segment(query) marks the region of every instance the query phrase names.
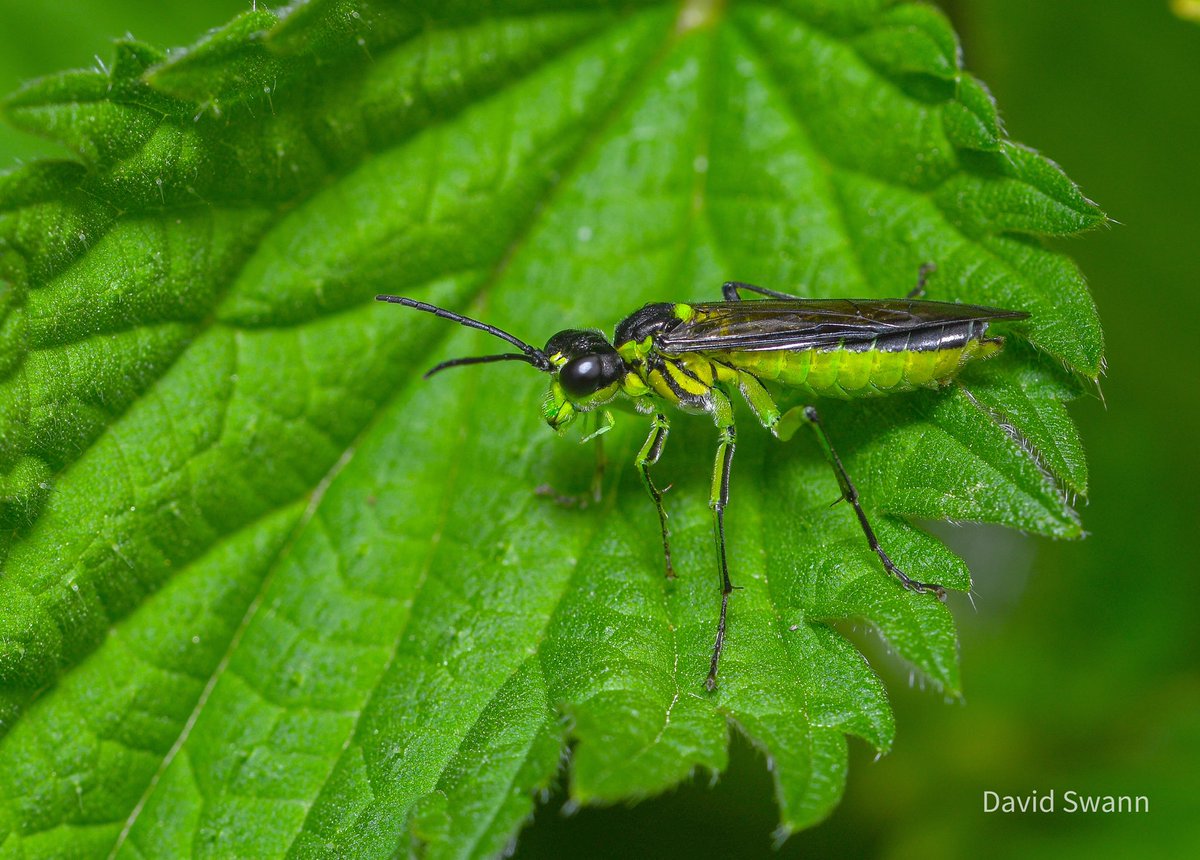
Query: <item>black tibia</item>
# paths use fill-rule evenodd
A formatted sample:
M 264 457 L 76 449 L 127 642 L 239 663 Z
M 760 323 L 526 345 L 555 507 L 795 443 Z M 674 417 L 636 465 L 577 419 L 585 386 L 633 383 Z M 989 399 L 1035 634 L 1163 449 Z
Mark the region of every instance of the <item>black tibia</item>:
M 723 284 L 722 289 L 723 300 L 731 302 L 743 300 L 740 291 L 745 290 L 776 299 L 803 299 L 798 296 L 746 283 L 730 281 Z M 925 293 L 925 289 L 928 276 L 937 269 L 933 262 L 926 262 L 919 267 L 916 285 L 906 296 L 907 299 L 920 299 Z
M 667 516 L 662 502 L 664 490 L 660 490 L 650 477 L 649 466 L 656 464 L 660 457 L 669 433 L 669 424 L 664 414 L 658 413 L 652 423 L 650 433 L 637 458 L 635 464 L 654 503 L 659 517 L 665 565 L 665 574 L 667 578 L 675 578 L 671 557 Z
M 904 573 L 890 558 L 882 548 L 874 532 L 860 503 L 857 491 L 825 431 L 817 410 L 810 406 L 803 409 L 804 416 L 814 429 L 823 448 L 836 474 L 843 498 L 852 505 L 861 527 L 871 549 L 878 556 L 886 570 L 897 578 L 905 588 L 919 593 L 932 592 L 941 600 L 945 599 L 945 588 L 941 585 L 914 580 Z
M 936 270 L 936 265 L 932 262 L 926 262 L 919 267 L 916 285 L 906 296 L 907 299 L 921 299 L 925 294 L 925 289 L 928 275 Z
M 724 520 L 724 510 L 728 503 L 730 474 L 736 439 L 736 428 L 730 423 L 721 427 L 710 504 L 714 512 L 714 529 L 721 582 L 722 598 L 717 631 L 709 672 L 705 682 L 706 687 L 710 692 L 715 688 L 724 641 L 729 597 L 734 588 L 728 572 Z
M 788 300 L 801 298 L 793 295 L 746 283 L 730 281 L 723 284 L 722 289 L 723 300 L 730 302 L 743 300 L 739 290 L 745 290 L 774 298 Z

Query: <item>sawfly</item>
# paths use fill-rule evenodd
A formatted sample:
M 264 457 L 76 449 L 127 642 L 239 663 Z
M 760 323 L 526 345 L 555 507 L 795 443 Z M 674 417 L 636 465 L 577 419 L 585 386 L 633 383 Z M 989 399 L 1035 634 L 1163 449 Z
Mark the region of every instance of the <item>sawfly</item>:
M 741 282 L 723 284 L 723 301 L 710 303 L 649 303 L 618 323 L 611 341 L 597 329 L 566 329 L 555 334 L 539 349 L 492 325 L 414 299 L 386 294 L 376 299 L 412 308 L 488 333 L 516 347 L 519 352 L 449 359 L 427 371 L 425 378 L 452 367 L 503 361 L 522 361 L 551 376 L 541 413 L 552 429 L 562 432 L 579 414 L 592 412 L 619 398 L 628 398 L 637 411 L 651 416 L 650 431 L 634 462 L 658 515 L 667 577 L 674 577 L 663 494 L 649 473 L 662 453 L 670 430 L 666 407 L 710 416 L 717 427 L 717 447 L 709 501 L 713 514 L 721 601 L 706 688 L 715 689 L 725 636 L 729 598 L 734 588 L 727 564 L 724 523 L 736 437 L 732 396 L 741 396 L 764 428 L 786 440 L 803 424 L 812 427 L 836 476 L 843 499 L 851 505 L 871 550 L 905 589 L 945 597 L 944 587 L 912 578 L 895 564 L 881 546 L 859 500 L 859 496 L 813 405 L 781 412 L 767 386 L 791 388 L 803 395 L 853 400 L 945 386 L 970 362 L 994 356 L 1003 348 L 1003 338 L 987 334 L 990 322 L 1027 319 L 1026 312 L 920 299 L 929 265 L 922 268 L 917 288 L 903 300 L 806 299 Z M 746 301 L 742 292 L 756 293 L 764 298 Z M 605 430 L 613 419 L 604 411 Z

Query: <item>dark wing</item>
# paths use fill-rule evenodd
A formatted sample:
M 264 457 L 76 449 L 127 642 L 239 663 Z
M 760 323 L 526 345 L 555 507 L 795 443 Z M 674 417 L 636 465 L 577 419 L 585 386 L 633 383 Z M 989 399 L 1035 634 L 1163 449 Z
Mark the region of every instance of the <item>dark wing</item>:
M 1026 319 L 1029 315 L 1024 312 L 953 303 L 915 300 L 797 300 L 756 300 L 695 304 L 693 317 L 656 337 L 656 346 L 666 354 L 711 350 L 766 351 L 792 351 L 870 342 L 877 339 L 945 329 L 956 324 L 981 333 L 988 321 L 1006 319 Z

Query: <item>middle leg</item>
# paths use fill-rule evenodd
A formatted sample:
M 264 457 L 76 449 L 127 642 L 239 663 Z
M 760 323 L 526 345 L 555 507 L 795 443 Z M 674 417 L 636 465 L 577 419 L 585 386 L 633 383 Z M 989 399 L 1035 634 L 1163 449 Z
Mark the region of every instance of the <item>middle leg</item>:
M 654 503 L 659 517 L 664 556 L 666 577 L 672 580 L 676 575 L 672 565 L 666 512 L 663 503 L 663 491 L 658 488 L 649 474 L 649 466 L 656 464 L 660 457 L 669 433 L 669 421 L 661 412 L 656 414 L 651 426 L 650 434 L 641 449 L 636 459 L 635 464 L 646 488 Z
M 724 643 L 729 597 L 734 588 L 728 570 L 724 522 L 724 511 L 729 499 L 729 483 L 732 461 L 736 443 L 736 431 L 733 421 L 733 410 L 731 401 L 717 389 L 713 389 L 714 407 L 714 416 L 719 432 L 712 487 L 710 494 L 710 506 L 714 513 L 714 531 L 721 584 L 722 597 L 716 637 L 708 675 L 705 682 L 706 689 L 712 691 L 716 686 L 720 660 Z

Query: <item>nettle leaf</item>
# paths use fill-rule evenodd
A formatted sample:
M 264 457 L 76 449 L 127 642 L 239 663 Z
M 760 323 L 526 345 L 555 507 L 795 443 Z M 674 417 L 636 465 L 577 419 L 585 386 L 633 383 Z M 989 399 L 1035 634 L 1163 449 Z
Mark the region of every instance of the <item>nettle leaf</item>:
M 1082 534 L 1069 497 L 1087 490 L 1082 448 L 1062 405 L 1101 371 L 1099 322 L 1079 272 L 1040 241 L 1103 223 L 1104 217 L 1051 162 L 1005 139 L 988 92 L 960 68 L 956 36 L 932 7 L 881 2 L 582 3 L 526 2 L 399 4 L 331 0 L 245 14 L 181 52 L 122 42 L 110 67 L 36 80 L 6 101 L 7 119 L 72 147 L 77 161 L 35 163 L 0 177 L 0 516 L 4 523 L 0 607 L 0 843 L 5 856 L 489 855 L 511 841 L 570 748 L 570 792 L 585 803 L 640 798 L 724 765 L 731 726 L 770 757 L 785 833 L 826 817 L 844 789 L 848 734 L 886 751 L 896 730 L 881 681 L 832 621 L 853 618 L 953 697 L 960 689 L 952 614 L 931 596 L 906 593 L 877 565 L 813 438 L 773 441 L 743 413 L 728 525 L 735 592 L 719 689 L 703 690 L 719 600 L 707 499 L 714 435 L 705 419 L 680 416 L 658 474 L 669 495 L 679 580 L 663 581 L 656 519 L 632 468 L 609 468 L 602 504 L 569 510 L 533 493 L 543 483 L 571 492 L 587 486 L 592 454 L 548 434 L 537 413 L 545 378 L 518 365 L 476 367 L 421 381 L 433 361 L 495 348 L 484 335 L 372 299 L 377 291 L 406 294 L 481 317 L 537 343 L 564 325 L 610 327 L 647 300 L 711 300 L 728 277 L 814 296 L 903 296 L 926 260 L 937 264 L 929 296 L 1028 310 L 1005 353 L 943 391 L 824 407 L 826 423 L 892 556 L 913 575 L 968 589 L 966 567 L 913 519 L 977 520 L 1067 539 Z M 627 418 L 608 436 L 610 457 L 628 462 L 647 428 Z

